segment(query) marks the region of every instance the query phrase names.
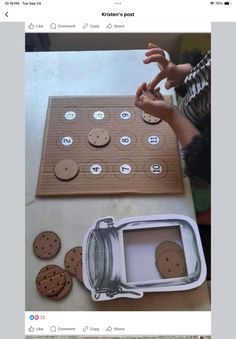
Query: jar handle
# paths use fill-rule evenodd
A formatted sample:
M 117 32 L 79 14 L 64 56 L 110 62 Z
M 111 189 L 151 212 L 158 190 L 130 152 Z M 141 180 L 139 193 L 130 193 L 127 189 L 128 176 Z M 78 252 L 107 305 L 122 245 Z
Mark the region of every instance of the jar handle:
M 97 222 L 95 228 L 95 229 L 99 229 L 100 228 L 100 224 L 103 223 L 107 224 L 108 228 L 114 227 L 114 222 L 113 218 L 105 218 L 103 219 L 102 219 L 98 221 Z

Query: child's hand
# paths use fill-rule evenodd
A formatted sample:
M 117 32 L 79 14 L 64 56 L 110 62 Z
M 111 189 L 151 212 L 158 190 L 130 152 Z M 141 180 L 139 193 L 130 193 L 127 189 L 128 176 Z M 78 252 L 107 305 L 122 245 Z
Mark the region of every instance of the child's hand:
M 152 100 L 142 93 L 147 89 L 147 84 L 143 83 L 138 89 L 136 93 L 135 104 L 137 107 L 146 112 L 167 122 L 168 123 L 183 146 L 186 147 L 192 140 L 196 135 L 199 135 L 199 131 L 195 127 L 188 119 L 181 114 L 177 107 L 171 105 L 162 100 Z
M 136 93 L 135 104 L 136 106 L 145 112 L 168 122 L 172 117 L 174 111 L 174 107 L 171 105 L 165 102 L 162 98 L 159 100 L 153 100 L 142 93 L 146 90 L 147 90 L 147 84 L 143 83 L 138 89 Z
M 167 78 L 165 85 L 166 90 L 172 87 L 179 86 L 183 81 L 186 76 L 191 72 L 192 66 L 189 64 L 184 64 L 176 65 L 170 61 L 165 58 L 165 55 L 163 50 L 155 44 L 149 43 L 149 50 L 145 53 L 146 57 L 143 62 L 147 64 L 154 62 L 157 62 L 160 69 L 160 73 L 152 80 L 148 87 L 152 92 L 157 84 L 163 79 Z

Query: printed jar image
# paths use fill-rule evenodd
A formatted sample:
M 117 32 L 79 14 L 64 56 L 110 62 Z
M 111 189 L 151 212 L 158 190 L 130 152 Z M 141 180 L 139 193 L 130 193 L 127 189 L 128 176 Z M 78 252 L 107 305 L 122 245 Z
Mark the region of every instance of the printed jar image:
M 181 215 L 172 214 L 168 215 L 157 215 L 129 218 L 123 219 L 115 223 L 111 216 L 97 221 L 95 226 L 88 231 L 84 239 L 83 248 L 83 278 L 85 286 L 90 290 L 93 300 L 110 300 L 116 298 L 141 298 L 144 292 L 161 292 L 189 290 L 200 286 L 206 278 L 206 266 L 200 238 L 196 224 L 191 218 Z

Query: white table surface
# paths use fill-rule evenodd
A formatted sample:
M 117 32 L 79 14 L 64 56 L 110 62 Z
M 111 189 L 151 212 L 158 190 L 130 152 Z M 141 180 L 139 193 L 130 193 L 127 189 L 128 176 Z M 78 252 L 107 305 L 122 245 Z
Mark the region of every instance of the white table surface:
M 210 305 L 208 291 L 206 283 L 194 290 L 182 292 L 160 293 L 146 293 L 142 299 L 135 300 L 121 299 L 105 302 L 93 302 L 90 296 L 90 292 L 81 287 L 74 278 L 72 291 L 68 297 L 58 303 L 43 298 L 38 294 L 35 284 L 35 278 L 40 268 L 49 263 L 56 264 L 63 266 L 65 253 L 71 248 L 82 244 L 83 237 L 87 229 L 94 224 L 95 220 L 109 215 L 118 220 L 124 217 L 153 214 L 168 213 L 179 213 L 195 218 L 190 186 L 188 179 L 184 178 L 184 193 L 180 195 L 134 196 L 121 197 L 111 196 L 52 198 L 36 198 L 35 193 L 40 162 L 44 128 L 49 96 L 84 95 L 134 95 L 138 86 L 144 81 L 150 81 L 157 72 L 157 66 L 153 64 L 145 66 L 142 62 L 145 51 L 141 50 L 136 51 L 107 51 L 85 52 L 39 52 L 26 54 L 26 95 L 25 99 L 26 107 L 26 310 L 49 311 L 120 310 L 210 310 Z M 39 259 L 33 254 L 32 245 L 34 237 L 43 230 L 53 230 L 61 237 L 62 247 L 58 255 L 53 259 L 46 262 Z M 175 97 L 174 89 L 167 91 L 161 83 L 161 92 L 165 95 L 172 95 L 175 103 Z

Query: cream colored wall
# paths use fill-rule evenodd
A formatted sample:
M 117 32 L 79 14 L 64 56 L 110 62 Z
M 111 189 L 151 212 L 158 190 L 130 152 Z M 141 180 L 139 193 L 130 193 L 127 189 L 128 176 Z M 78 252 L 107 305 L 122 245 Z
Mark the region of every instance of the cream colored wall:
M 153 42 L 158 44 L 169 53 L 173 61 L 178 62 L 180 48 L 179 44 L 183 37 L 183 33 L 112 33 L 96 33 L 98 34 L 89 33 L 59 34 L 55 33 L 53 34 L 49 34 L 49 38 L 51 42 L 51 50 L 54 51 L 99 50 L 116 50 L 143 49 L 147 48 L 148 42 Z M 210 47 L 210 35 L 205 33 L 196 33 L 197 42 L 201 36 L 209 37 L 209 49 Z M 194 39 L 194 35 L 190 40 Z
M 104 33 L 98 34 L 89 33 L 85 34 L 49 34 L 50 42 L 51 40 L 53 50 L 97 50 L 102 49 L 106 50 L 129 49 L 141 49 L 146 48 L 148 42 L 152 42 L 159 43 L 161 47 L 163 45 L 168 49 L 177 43 L 178 38 L 180 34 L 178 33 L 163 33 L 159 34 L 155 33 L 110 33 L 108 34 Z

